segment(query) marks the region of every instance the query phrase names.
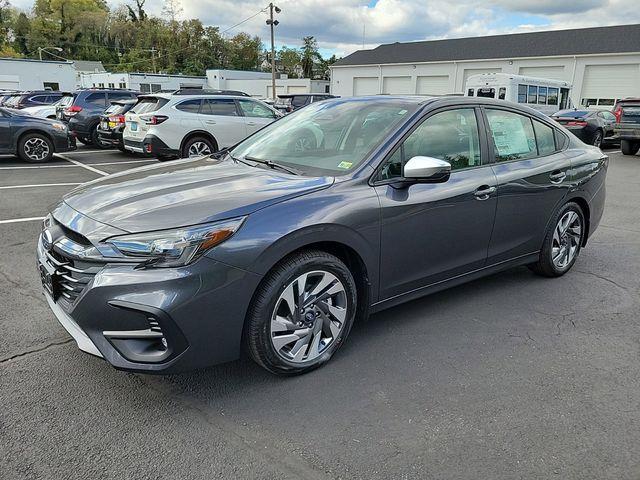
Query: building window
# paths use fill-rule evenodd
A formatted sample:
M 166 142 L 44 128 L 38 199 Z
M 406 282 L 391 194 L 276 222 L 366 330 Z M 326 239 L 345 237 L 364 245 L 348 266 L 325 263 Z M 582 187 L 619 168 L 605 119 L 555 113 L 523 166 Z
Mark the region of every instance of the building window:
M 50 90 L 48 89 L 55 91 L 59 91 L 59 83 L 53 82 L 44 82 L 43 85 L 45 90 Z
M 581 102 L 583 106 L 588 107 L 597 105 L 597 99 L 593 98 L 583 98 Z
M 150 93 L 151 91 L 151 89 L 150 84 L 142 83 L 140 85 L 140 91 L 143 93 Z
M 151 91 L 152 93 L 161 91 L 162 90 L 162 86 L 159 84 L 151 84 Z
M 468 89 L 467 97 L 468 96 L 473 97 L 474 95 L 474 90 L 475 89 L 472 88 Z
M 104 83 L 98 83 L 98 87 L 100 88 L 104 88 Z
M 558 103 L 558 88 L 550 87 L 548 89 L 547 105 L 557 105 Z
M 538 88 L 538 104 L 545 105 L 546 105 L 547 101 L 547 87 L 542 87 L 542 86 Z
M 527 104 L 537 104 L 538 88 L 537 86 L 529 85 L 528 88 Z
M 126 89 L 127 88 L 126 83 L 122 82 L 119 83 L 119 88 L 124 89 Z
M 601 106 L 613 106 L 615 102 L 615 99 L 611 99 L 609 98 L 605 99 L 601 98 L 598 101 L 598 105 Z
M 115 84 L 113 83 L 108 83 L 108 87 L 111 88 L 115 88 Z
M 499 89 L 499 93 L 498 98 L 502 100 L 505 100 L 506 98 L 506 87 L 500 87 Z

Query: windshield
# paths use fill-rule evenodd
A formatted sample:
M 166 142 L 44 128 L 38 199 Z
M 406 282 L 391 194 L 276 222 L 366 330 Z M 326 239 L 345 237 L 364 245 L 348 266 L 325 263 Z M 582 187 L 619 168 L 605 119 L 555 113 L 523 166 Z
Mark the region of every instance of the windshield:
M 311 175 L 339 175 L 347 173 L 357 167 L 367 156 L 389 133 L 396 125 L 417 109 L 417 103 L 393 99 L 377 100 L 365 99 L 359 100 L 351 99 L 338 101 L 315 103 L 275 122 L 239 144 L 231 153 L 235 157 L 277 162 L 284 164 Z
M 72 94 L 74 95 L 67 95 L 62 97 L 59 101 L 57 105 L 65 107 L 68 106 L 72 105 L 76 96 L 76 94 Z
M 18 105 L 20 100 L 21 99 L 23 95 L 21 94 L 16 94 L 18 95 L 14 95 L 9 98 L 4 102 L 4 106 L 12 108 Z

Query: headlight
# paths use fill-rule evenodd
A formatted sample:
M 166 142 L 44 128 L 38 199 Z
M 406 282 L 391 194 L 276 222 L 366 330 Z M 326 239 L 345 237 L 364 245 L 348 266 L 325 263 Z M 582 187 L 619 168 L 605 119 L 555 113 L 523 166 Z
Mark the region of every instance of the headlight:
M 65 131 L 67 127 L 66 126 L 65 124 L 59 123 L 52 123 L 51 125 L 54 129 L 62 131 Z
M 120 236 L 105 241 L 125 256 L 141 260 L 147 260 L 144 266 L 165 267 L 174 267 L 183 266 L 193 262 L 207 251 L 231 237 L 243 223 L 245 216 L 234 219 L 183 228 Z

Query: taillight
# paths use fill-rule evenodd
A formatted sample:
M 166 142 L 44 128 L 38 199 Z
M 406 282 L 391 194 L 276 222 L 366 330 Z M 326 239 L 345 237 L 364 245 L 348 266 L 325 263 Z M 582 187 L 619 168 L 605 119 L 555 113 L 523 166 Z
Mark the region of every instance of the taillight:
M 78 112 L 82 111 L 82 107 L 77 105 L 72 105 L 72 106 L 65 108 L 64 113 L 69 116 L 73 116 L 77 114 Z
M 566 123 L 566 126 L 586 126 L 587 124 L 587 122 L 583 121 L 570 121 Z
M 108 121 L 114 123 L 124 124 L 125 123 L 125 119 L 124 115 L 117 115 L 119 116 L 114 116 L 108 117 Z
M 150 116 L 140 117 L 146 124 L 155 125 L 161 124 L 169 118 L 168 116 L 160 115 L 154 115 Z
M 623 112 L 622 107 L 619 107 L 613 112 L 616 118 L 616 123 L 621 123 L 621 119 L 622 115 Z

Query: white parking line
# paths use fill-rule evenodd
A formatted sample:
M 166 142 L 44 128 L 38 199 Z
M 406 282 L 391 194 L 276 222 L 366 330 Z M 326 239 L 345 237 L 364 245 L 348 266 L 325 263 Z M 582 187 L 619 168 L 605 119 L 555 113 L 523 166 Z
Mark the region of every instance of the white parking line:
M 36 184 L 18 185 L 4 186 L 0 186 L 0 190 L 14 189 L 23 188 L 49 187 L 68 186 L 76 186 L 81 184 L 76 182 L 74 183 L 63 183 L 41 184 Z
M 33 221 L 41 221 L 45 218 L 43 217 L 29 217 L 25 218 L 20 218 L 14 219 L 0 220 L 0 224 L 4 224 L 17 223 Z
M 53 165 L 31 166 L 18 166 L 0 167 L 0 170 L 10 170 L 33 169 L 60 168 L 83 168 L 79 165 L 74 165 Z M 146 160 L 137 160 L 117 162 L 106 162 L 90 164 L 90 166 L 109 166 L 113 165 L 145 163 L 150 163 L 157 162 L 157 159 L 150 159 Z
M 61 154 L 55 154 L 56 156 L 68 161 L 76 165 L 104 176 L 110 175 L 108 173 L 103 171 L 84 164 Z
M 75 150 L 67 152 L 65 153 L 75 155 L 79 154 L 98 153 L 116 153 L 115 151 L 111 152 L 110 152 L 106 150 L 101 150 L 95 149 L 97 150 Z

